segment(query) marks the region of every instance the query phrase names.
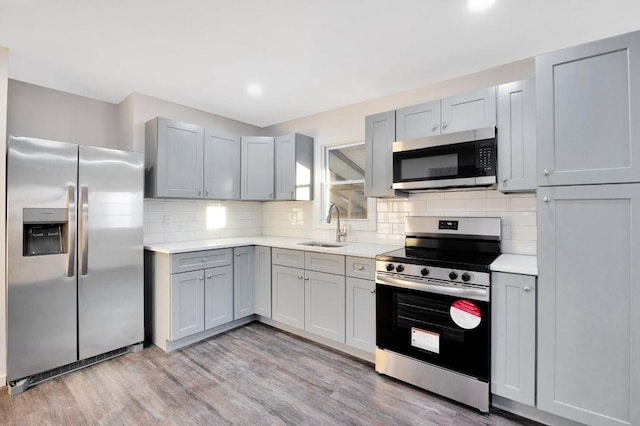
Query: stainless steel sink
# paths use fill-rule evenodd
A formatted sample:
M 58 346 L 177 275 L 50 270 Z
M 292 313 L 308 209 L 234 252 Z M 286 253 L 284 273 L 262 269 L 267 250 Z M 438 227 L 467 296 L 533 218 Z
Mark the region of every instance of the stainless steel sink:
M 333 248 L 342 247 L 346 245 L 347 244 L 339 243 L 322 242 L 316 241 L 311 241 L 307 242 L 304 242 L 298 243 L 298 245 L 327 248 Z

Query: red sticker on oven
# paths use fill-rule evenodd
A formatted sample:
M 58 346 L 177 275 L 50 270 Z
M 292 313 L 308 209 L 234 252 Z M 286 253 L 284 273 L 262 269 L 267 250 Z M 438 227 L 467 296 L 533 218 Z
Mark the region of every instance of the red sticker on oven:
M 477 305 L 468 300 L 457 300 L 450 306 L 450 315 L 455 324 L 464 329 L 474 329 L 481 323 L 481 312 Z

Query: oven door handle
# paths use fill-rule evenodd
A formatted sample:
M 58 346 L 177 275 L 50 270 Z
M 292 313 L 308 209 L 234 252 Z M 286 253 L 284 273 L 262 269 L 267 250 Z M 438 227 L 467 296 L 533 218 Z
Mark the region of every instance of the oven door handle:
M 400 279 L 381 274 L 376 274 L 376 283 L 398 287 L 434 293 L 459 297 L 463 297 L 475 300 L 486 301 L 490 300 L 489 288 L 483 289 L 477 288 L 458 288 L 433 284 L 429 284 L 422 281 L 415 281 L 408 278 L 404 278 Z

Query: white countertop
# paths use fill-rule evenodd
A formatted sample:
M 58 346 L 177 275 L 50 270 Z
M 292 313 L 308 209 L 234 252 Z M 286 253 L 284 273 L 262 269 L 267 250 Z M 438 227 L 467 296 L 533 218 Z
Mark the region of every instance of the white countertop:
M 255 236 L 253 237 L 244 237 L 189 241 L 169 243 L 159 243 L 145 244 L 145 249 L 156 252 L 170 254 L 212 249 L 228 248 L 255 245 L 319 252 L 325 253 L 359 257 L 373 258 L 378 254 L 402 248 L 400 245 L 390 245 L 350 242 L 339 243 L 345 245 L 338 247 L 319 247 L 300 245 L 301 242 L 318 241 L 322 240 L 305 239 L 281 237 Z M 333 241 L 321 241 L 328 243 L 336 243 Z
M 490 266 L 491 271 L 511 273 L 536 276 L 538 275 L 537 260 L 537 256 L 527 255 L 505 254 L 501 254 Z

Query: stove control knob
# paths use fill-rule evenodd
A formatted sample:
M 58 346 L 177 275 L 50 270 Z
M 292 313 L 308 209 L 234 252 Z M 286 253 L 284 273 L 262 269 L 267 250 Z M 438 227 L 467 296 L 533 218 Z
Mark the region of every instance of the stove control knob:
M 451 271 L 449 274 L 449 278 L 452 280 L 456 280 L 458 276 L 458 275 L 455 271 Z
M 461 277 L 462 281 L 468 282 L 471 278 L 470 274 L 466 272 L 464 273 L 463 273 Z
M 429 274 L 429 269 L 425 268 L 424 267 L 421 271 L 421 275 L 424 276 L 430 275 Z
M 386 270 L 389 271 L 393 271 L 394 269 L 394 265 L 390 263 L 386 265 Z
M 395 269 L 396 269 L 397 273 L 398 271 L 399 273 L 404 271 L 404 266 L 402 265 L 397 265 Z

